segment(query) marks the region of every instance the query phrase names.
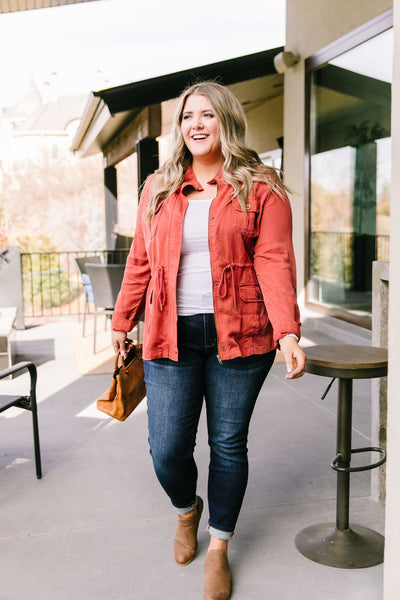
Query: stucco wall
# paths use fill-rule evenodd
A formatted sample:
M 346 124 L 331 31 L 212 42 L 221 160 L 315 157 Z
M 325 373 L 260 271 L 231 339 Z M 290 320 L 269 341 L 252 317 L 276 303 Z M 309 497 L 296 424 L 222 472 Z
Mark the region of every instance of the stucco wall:
M 299 303 L 303 303 L 304 295 L 305 245 L 304 241 L 305 219 L 304 190 L 304 79 L 305 75 L 304 60 L 317 51 L 392 7 L 393 0 L 339 0 L 322 2 L 318 0 L 287 0 L 286 19 L 286 49 L 300 55 L 301 59 L 297 65 L 286 72 L 285 77 L 284 104 L 284 134 L 285 180 L 289 187 L 297 193 L 291 197 L 294 222 L 294 242 L 297 262 Z
M 316 0 L 287 0 L 286 23 L 286 49 L 299 53 L 305 59 L 320 49 L 393 6 L 392 0 L 328 0 L 324 1 Z
M 305 109 L 304 86 L 304 62 L 302 60 L 285 74 L 284 99 L 284 170 L 285 182 L 294 193 L 290 197 L 293 215 L 293 239 L 296 257 L 297 271 L 297 285 L 298 295 L 300 306 L 303 302 L 304 295 L 305 244 L 304 240 L 305 222 L 304 189 L 304 113 Z
M 259 153 L 267 152 L 279 148 L 277 139 L 283 135 L 283 97 L 280 95 L 262 104 L 251 110 L 246 111 L 248 124 L 247 141 L 248 145 Z

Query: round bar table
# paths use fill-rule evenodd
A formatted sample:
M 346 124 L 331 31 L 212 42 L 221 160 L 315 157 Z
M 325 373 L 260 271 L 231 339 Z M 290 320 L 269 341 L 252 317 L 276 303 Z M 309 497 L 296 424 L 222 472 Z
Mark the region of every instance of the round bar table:
M 385 462 L 386 456 L 382 448 L 374 447 L 351 449 L 352 420 L 352 380 L 357 379 L 381 377 L 387 375 L 387 349 L 366 346 L 339 344 L 341 345 L 317 345 L 304 349 L 307 356 L 307 372 L 315 375 L 338 378 L 337 437 L 337 454 L 330 465 L 337 473 L 336 523 L 324 523 L 310 526 L 299 532 L 294 542 L 300 553 L 317 563 L 340 568 L 356 568 L 367 567 L 379 564 L 383 561 L 384 539 L 382 535 L 366 527 L 349 524 L 350 473 L 376 468 Z M 372 464 L 358 467 L 351 467 L 351 453 L 374 452 L 380 454 L 380 460 Z

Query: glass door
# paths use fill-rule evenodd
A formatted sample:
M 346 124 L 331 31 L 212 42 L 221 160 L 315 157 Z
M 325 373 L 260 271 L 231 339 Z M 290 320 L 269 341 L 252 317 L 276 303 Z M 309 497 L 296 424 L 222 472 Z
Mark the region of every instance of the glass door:
M 363 317 L 371 315 L 372 291 L 372 261 L 389 259 L 390 186 L 391 160 L 391 135 L 390 131 L 393 30 L 390 29 L 332 60 L 312 72 L 311 77 L 310 134 L 310 270 L 309 300 L 330 307 L 335 307 Z

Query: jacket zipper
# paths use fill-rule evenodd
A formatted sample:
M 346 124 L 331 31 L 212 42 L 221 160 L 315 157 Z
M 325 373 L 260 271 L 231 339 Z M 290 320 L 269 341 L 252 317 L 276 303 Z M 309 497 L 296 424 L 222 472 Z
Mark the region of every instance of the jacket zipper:
M 222 365 L 222 360 L 219 353 L 219 344 L 217 328 L 215 316 L 215 310 L 214 313 L 214 320 L 216 333 L 217 351 L 217 359 L 219 364 Z
M 216 339 L 217 345 L 217 359 L 219 364 L 222 365 L 222 360 L 219 353 L 219 344 L 217 327 L 215 315 L 214 293 L 214 290 L 213 292 L 213 296 L 214 314 L 213 312 L 217 341 Z M 210 215 L 209 217 L 208 238 L 209 251 L 210 255 L 210 260 L 211 276 L 212 274 L 213 275 L 211 265 L 211 261 L 210 240 Z M 210 207 L 209 212 L 211 211 L 212 205 L 215 199 L 218 195 L 218 182 L 217 185 L 217 194 L 210 204 Z M 213 276 L 212 276 L 212 280 L 213 280 Z M 214 283 L 213 286 L 214 288 Z
M 222 365 L 222 360 L 218 352 L 217 355 L 217 359 L 219 364 Z M 218 345 L 218 335 L 217 337 L 217 347 Z M 215 317 L 214 320 L 215 322 Z

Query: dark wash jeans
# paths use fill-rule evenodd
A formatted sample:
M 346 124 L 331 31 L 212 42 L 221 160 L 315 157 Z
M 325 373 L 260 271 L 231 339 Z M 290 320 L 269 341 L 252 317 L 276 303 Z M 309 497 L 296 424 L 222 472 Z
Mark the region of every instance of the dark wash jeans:
M 210 533 L 222 539 L 229 539 L 233 534 L 244 496 L 248 477 L 247 441 L 249 424 L 258 394 L 275 358 L 275 350 L 269 353 L 224 361 L 220 364 L 217 358 L 217 337 L 213 313 L 178 317 L 178 338 L 179 360 L 159 359 L 145 361 L 145 378 L 147 393 L 150 450 L 157 478 L 177 509 L 193 506 L 196 497 L 197 469 L 193 455 L 199 419 L 205 397 L 210 453 L 208 487 L 209 519 Z

